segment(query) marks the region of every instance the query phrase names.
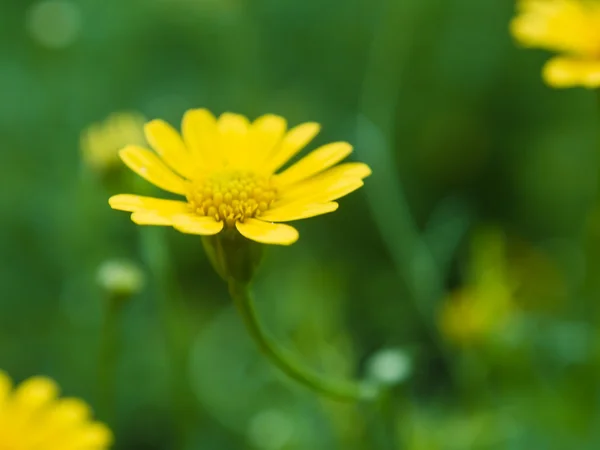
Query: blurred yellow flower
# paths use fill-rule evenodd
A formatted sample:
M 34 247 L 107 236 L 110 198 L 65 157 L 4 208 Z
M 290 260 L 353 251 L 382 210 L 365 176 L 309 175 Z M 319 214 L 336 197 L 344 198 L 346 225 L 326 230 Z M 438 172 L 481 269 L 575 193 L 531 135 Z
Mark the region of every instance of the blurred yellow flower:
M 69 398 L 58 398 L 58 387 L 52 380 L 42 377 L 32 377 L 13 389 L 11 380 L 4 372 L 0 371 L 0 449 L 5 450 L 101 450 L 108 449 L 112 442 L 112 434 L 105 425 L 91 420 L 89 407 L 81 400 Z
M 560 53 L 547 62 L 543 71 L 544 80 L 552 87 L 561 87 L 584 86 L 591 89 L 600 86 L 600 0 L 520 0 L 518 4 L 518 14 L 511 24 L 512 35 L 521 43 L 526 46 L 546 49 Z
M 145 145 L 145 141 L 143 131 L 145 120 L 140 114 L 129 112 L 112 113 L 105 121 L 92 124 L 82 132 L 80 143 L 83 161 L 87 166 L 96 171 L 102 173 L 106 172 L 118 166 L 119 162 L 118 151 L 128 144 Z
M 476 234 L 471 244 L 471 256 L 468 269 L 468 281 L 467 285 L 451 294 L 442 304 L 439 316 L 439 325 L 442 333 L 448 340 L 460 345 L 473 344 L 502 329 L 514 313 L 514 302 L 515 282 L 508 272 L 504 236 L 497 230 L 488 230 Z
M 135 145 L 129 146 L 120 151 L 121 159 L 137 174 L 164 190 L 186 197 L 186 201 L 159 199 L 126 194 L 113 196 L 109 201 L 112 208 L 132 212 L 131 220 L 140 225 L 172 226 L 181 232 L 200 235 L 214 235 L 225 229 L 237 229 L 244 237 L 261 243 L 288 245 L 299 239 L 295 228 L 282 223 L 328 213 L 338 209 L 335 200 L 359 188 L 371 171 L 367 165 L 360 163 L 347 163 L 334 166 L 352 152 L 352 146 L 344 141 L 324 145 L 281 172 L 275 173 L 311 141 L 321 128 L 317 123 L 305 123 L 288 130 L 286 119 L 269 113 L 251 122 L 242 114 L 224 113 L 217 119 L 206 109 L 188 110 L 182 119 L 182 138 L 177 131 L 162 120 L 153 120 L 145 125 L 146 138 L 156 153 Z

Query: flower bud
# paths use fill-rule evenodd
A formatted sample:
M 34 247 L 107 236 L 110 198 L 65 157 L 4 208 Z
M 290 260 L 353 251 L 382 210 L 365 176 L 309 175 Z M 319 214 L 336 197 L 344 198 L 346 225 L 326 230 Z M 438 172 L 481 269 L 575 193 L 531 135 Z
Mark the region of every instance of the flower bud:
M 145 283 L 144 275 L 140 268 L 135 263 L 124 260 L 106 260 L 99 268 L 97 272 L 97 282 L 111 297 L 123 299 L 131 297 L 141 291 Z
M 409 356 L 403 350 L 396 348 L 383 349 L 374 354 L 367 362 L 367 372 L 370 380 L 380 385 L 389 386 L 394 386 L 399 384 L 406 380 L 411 375 L 412 369 L 412 362 Z

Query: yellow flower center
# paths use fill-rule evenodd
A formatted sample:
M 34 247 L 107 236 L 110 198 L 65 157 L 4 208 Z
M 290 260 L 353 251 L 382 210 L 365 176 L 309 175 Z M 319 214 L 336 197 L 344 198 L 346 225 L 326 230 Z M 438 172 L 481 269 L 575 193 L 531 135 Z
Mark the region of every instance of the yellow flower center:
M 187 196 L 188 201 L 195 213 L 201 216 L 208 216 L 213 217 L 218 221 L 224 221 L 227 226 L 233 227 L 238 220 L 242 222 L 247 218 L 257 217 L 271 206 L 276 197 L 277 191 L 272 185 L 269 178 L 262 177 L 252 172 L 232 170 L 201 177 L 193 181 L 190 191 Z

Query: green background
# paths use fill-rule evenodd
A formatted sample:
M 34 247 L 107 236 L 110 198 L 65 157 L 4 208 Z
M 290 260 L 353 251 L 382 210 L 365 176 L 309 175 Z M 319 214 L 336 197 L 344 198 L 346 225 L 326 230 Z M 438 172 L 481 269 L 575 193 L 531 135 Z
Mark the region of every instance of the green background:
M 195 0 L 67 1 L 48 12 L 28 0 L 0 2 L 0 147 L 2 151 L 0 205 L 0 367 L 18 381 L 39 373 L 53 377 L 66 395 L 85 398 L 116 433 L 116 449 L 411 449 L 596 449 L 600 444 L 600 339 L 598 328 L 600 237 L 597 212 L 598 120 L 595 92 L 582 89 L 553 90 L 543 85 L 540 74 L 547 53 L 517 48 L 507 29 L 515 7 L 512 1 L 452 0 Z M 323 399 L 282 376 L 254 347 L 230 302 L 226 288 L 206 260 L 199 238 L 167 229 L 138 227 L 106 204 L 109 196 L 123 191 L 125 171 L 116 179 L 99 176 L 81 163 L 80 132 L 116 111 L 134 111 L 178 125 L 185 110 L 198 107 L 243 113 L 253 119 L 266 112 L 284 115 L 291 126 L 308 120 L 322 123 L 323 131 L 311 146 L 344 139 L 356 146 L 352 159 L 368 163 L 374 171 L 363 189 L 341 200 L 337 213 L 297 223 L 302 238 L 292 247 L 270 247 L 254 285 L 259 313 L 276 338 L 314 369 L 340 377 L 363 377 L 374 355 L 388 347 L 410 360 L 412 369 L 394 389 L 383 415 L 371 405 L 351 405 Z M 473 282 L 472 237 L 492 226 L 508 250 L 504 265 L 521 273 L 509 326 L 492 329 L 473 343 L 459 345 L 439 331 L 438 310 L 446 298 Z M 95 281 L 99 265 L 113 258 L 127 258 L 144 270 L 146 286 L 122 307 L 115 332 L 114 367 L 100 359 L 107 297 Z M 99 389 L 100 377 L 115 377 L 114 396 Z M 141 181 L 134 191 L 160 194 Z

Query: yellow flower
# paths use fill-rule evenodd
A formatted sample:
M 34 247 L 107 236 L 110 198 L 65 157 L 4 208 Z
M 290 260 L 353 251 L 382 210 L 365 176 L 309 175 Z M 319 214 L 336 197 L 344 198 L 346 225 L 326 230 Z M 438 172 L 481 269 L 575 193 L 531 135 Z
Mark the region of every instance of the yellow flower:
M 496 283 L 485 286 L 466 287 L 451 294 L 443 303 L 440 313 L 440 327 L 443 334 L 448 340 L 460 345 L 467 345 L 477 343 L 483 340 L 488 336 L 502 329 L 507 323 L 510 318 L 513 307 L 512 291 L 505 285 Z
M 58 387 L 52 380 L 42 377 L 32 377 L 13 389 L 10 378 L 0 370 L 0 449 L 5 450 L 101 450 L 108 449 L 112 441 L 112 434 L 104 424 L 91 421 L 89 408 L 81 400 L 70 398 L 58 398 Z
M 554 87 L 570 87 L 580 85 L 591 89 L 600 86 L 600 0 L 521 0 L 518 4 L 519 13 L 511 24 L 512 33 L 517 40 L 526 46 L 546 49 L 560 53 L 546 64 L 543 71 L 545 82 Z
M 287 245 L 297 241 L 298 233 L 294 227 L 281 223 L 329 213 L 337 209 L 338 205 L 334 200 L 346 195 L 362 186 L 364 178 L 372 172 L 367 165 L 360 163 L 347 163 L 334 166 L 352 152 L 352 146 L 344 141 L 324 145 L 281 172 L 276 173 L 315 137 L 321 127 L 315 123 L 305 123 L 288 130 L 285 119 L 275 115 L 264 115 L 251 123 L 245 116 L 226 112 L 217 119 L 206 109 L 188 110 L 182 120 L 182 138 L 177 131 L 162 120 L 153 120 L 145 125 L 146 138 L 157 154 L 133 144 L 120 151 L 121 159 L 136 173 L 162 189 L 186 197 L 185 201 L 152 198 L 126 194 L 113 196 L 109 201 L 112 208 L 132 212 L 131 220 L 140 225 L 172 226 L 181 232 L 200 235 L 214 235 L 225 229 L 237 229 L 244 237 L 261 243 Z
M 467 345 L 477 343 L 503 329 L 514 315 L 515 311 L 514 295 L 516 287 L 514 278 L 509 270 L 509 263 L 506 253 L 507 242 L 500 230 L 492 229 L 477 232 L 471 243 L 470 259 L 468 267 L 468 283 L 462 288 L 451 293 L 444 301 L 439 312 L 439 324 L 441 332 L 448 340 L 461 345 Z
M 144 145 L 145 141 L 143 133 L 143 127 L 145 120 L 142 116 L 136 113 L 122 112 L 112 114 L 103 122 L 92 124 L 82 132 L 80 145 L 83 159 L 85 164 L 94 170 L 100 172 L 105 172 L 116 167 L 119 162 L 118 153 L 120 149 L 129 144 L 135 144 Z

